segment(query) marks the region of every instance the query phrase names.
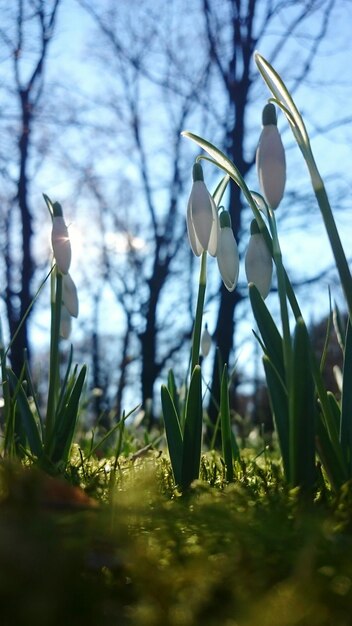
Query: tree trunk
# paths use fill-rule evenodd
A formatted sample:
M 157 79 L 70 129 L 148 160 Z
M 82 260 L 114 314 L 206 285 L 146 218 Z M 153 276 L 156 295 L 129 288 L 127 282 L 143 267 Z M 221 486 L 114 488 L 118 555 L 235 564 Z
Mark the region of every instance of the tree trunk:
M 22 127 L 19 139 L 19 148 L 20 168 L 17 186 L 17 196 L 21 219 L 21 240 L 22 248 L 21 253 L 19 286 L 17 290 L 10 286 L 9 292 L 13 295 L 17 291 L 19 299 L 19 307 L 12 296 L 7 301 L 9 325 L 12 338 L 31 303 L 31 282 L 33 277 L 34 269 L 31 251 L 31 244 L 33 232 L 32 217 L 28 202 L 28 174 L 27 176 L 29 142 L 30 138 L 31 113 L 28 89 L 20 92 L 21 104 Z M 28 315 L 19 332 L 11 348 L 11 365 L 18 377 L 23 365 L 25 351 L 30 358 L 28 336 Z
M 211 423 L 215 425 L 217 418 L 219 409 L 220 397 L 220 387 L 222 371 L 224 364 L 229 364 L 230 354 L 233 347 L 235 328 L 235 311 L 236 307 L 242 298 L 241 294 L 236 290 L 229 292 L 222 282 L 220 293 L 220 300 L 216 328 L 214 334 L 217 349 L 214 361 L 211 388 L 211 393 L 208 408 L 208 412 Z M 231 215 L 233 229 L 236 240 L 238 240 L 241 223 L 241 215 L 240 192 L 239 188 L 233 184 L 230 191 L 230 204 L 229 208 Z M 218 436 L 216 444 L 220 444 L 220 440 Z
M 157 248 L 155 254 L 155 259 L 152 277 L 148 280 L 149 291 L 150 295 L 146 315 L 146 326 L 145 330 L 140 336 L 142 356 L 142 369 L 141 376 L 143 409 L 145 409 L 149 429 L 153 425 L 155 417 L 153 411 L 154 384 L 160 370 L 157 360 L 156 341 L 158 331 L 156 318 L 157 308 L 160 298 L 160 294 L 168 274 L 168 262 L 164 262 L 160 261 L 160 243 L 157 242 Z

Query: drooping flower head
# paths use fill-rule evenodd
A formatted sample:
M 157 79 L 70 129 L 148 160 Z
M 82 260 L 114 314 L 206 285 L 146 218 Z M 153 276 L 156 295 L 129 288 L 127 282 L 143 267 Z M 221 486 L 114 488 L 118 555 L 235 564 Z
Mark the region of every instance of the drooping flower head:
M 256 220 L 252 220 L 251 225 L 251 235 L 245 257 L 245 269 L 248 283 L 254 283 L 262 296 L 264 300 L 270 291 L 272 276 L 272 257 L 262 234 L 260 232 Z
M 286 178 L 286 165 L 284 148 L 282 142 L 277 126 L 277 119 L 275 106 L 270 102 L 263 108 L 263 129 L 260 137 L 256 155 L 257 172 L 260 186 L 263 194 L 267 202 L 273 210 L 277 208 L 283 196 Z
M 230 215 L 228 211 L 222 211 L 220 214 L 220 228 L 217 252 L 217 260 L 220 273 L 223 281 L 228 291 L 232 292 L 235 288 L 237 284 L 239 272 L 239 256 L 237 244 L 232 229 Z
M 58 270 L 64 275 L 68 273 L 71 261 L 71 246 L 67 227 L 64 220 L 61 206 L 57 201 L 51 205 L 53 210 L 52 223 L 52 232 L 51 237 L 53 252 Z
M 190 245 L 195 255 L 200 256 L 205 249 L 210 255 L 215 256 L 217 251 L 219 228 L 219 222 L 217 210 L 215 203 L 204 182 L 202 167 L 199 163 L 195 163 L 193 167 L 193 183 L 187 209 L 187 228 Z

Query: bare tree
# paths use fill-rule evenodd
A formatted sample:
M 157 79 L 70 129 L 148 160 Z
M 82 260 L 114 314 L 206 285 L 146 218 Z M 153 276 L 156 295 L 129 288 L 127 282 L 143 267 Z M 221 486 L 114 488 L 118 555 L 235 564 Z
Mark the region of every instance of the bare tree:
M 45 72 L 49 46 L 53 36 L 60 0 L 52 0 L 48 2 L 41 0 L 16 0 L 2 9 L 2 24 L 0 28 L 0 40 L 7 55 L 10 75 L 8 80 L 9 86 L 6 93 L 8 130 L 7 143 L 1 156 L 3 165 L 1 175 L 8 192 L 3 205 L 3 238 L 5 289 L 4 295 L 10 334 L 13 337 L 31 302 L 32 296 L 32 280 L 35 269 L 32 245 L 34 220 L 29 198 L 30 178 L 30 167 L 32 156 L 34 128 L 38 122 L 39 105 L 43 97 Z M 18 374 L 22 369 L 24 352 L 29 350 L 28 331 L 28 316 L 21 328 L 12 347 L 11 358 L 13 368 Z M 15 148 L 17 154 L 10 153 L 10 145 Z
M 163 366 L 180 342 L 170 345 L 164 356 L 157 355 L 162 333 L 156 320 L 163 307 L 163 292 L 174 269 L 185 235 L 180 220 L 184 220 L 184 207 L 179 212 L 180 196 L 185 188 L 185 154 L 178 133 L 187 126 L 212 139 L 233 159 L 243 176 L 249 176 L 254 163 L 255 142 L 251 112 L 256 98 L 260 93 L 263 104 L 265 97 L 252 64 L 252 56 L 256 47 L 260 47 L 272 62 L 278 61 L 294 92 L 307 79 L 321 45 L 327 35 L 331 16 L 339 0 L 314 0 L 302 3 L 279 0 L 226 0 L 220 4 L 212 0 L 201 0 L 193 4 L 179 2 L 166 5 L 140 3 L 137 21 L 128 3 L 95 3 L 79 0 L 81 4 L 94 19 L 105 47 L 102 57 L 104 65 L 110 58 L 115 77 L 123 87 L 111 101 L 118 117 L 124 120 L 129 134 L 132 159 L 138 170 L 144 210 L 141 214 L 148 237 L 149 259 L 137 262 L 135 275 L 137 288 L 142 293 L 138 335 L 140 339 L 143 365 L 141 376 L 144 400 L 152 396 L 154 383 Z M 231 357 L 236 327 L 236 311 L 244 296 L 244 289 L 240 288 L 230 294 L 221 283 L 216 326 L 214 334 L 221 360 L 227 363 Z M 155 128 L 155 110 L 160 120 L 160 134 L 164 133 L 164 145 L 173 148 L 168 163 L 170 175 L 165 182 L 168 192 L 167 204 L 156 192 L 160 169 L 165 167 L 165 161 L 155 159 L 153 129 L 148 136 L 147 128 Z M 240 245 L 248 220 L 238 187 L 231 186 L 228 201 L 235 236 Z M 213 420 L 217 411 L 219 389 L 218 364 L 214 363 L 209 411 Z M 257 130 L 260 125 L 260 104 L 257 108 Z M 168 132 L 165 134 L 165 114 L 168 120 Z M 191 283 L 183 278 L 183 285 Z
M 157 29 L 156 14 L 139 30 L 138 37 L 132 22 L 129 29 L 121 24 L 128 14 L 114 13 L 115 4 L 111 2 L 110 11 L 99 11 L 99 6 L 82 1 L 82 5 L 92 14 L 100 30 L 99 44 L 95 48 L 95 53 L 105 69 L 108 87 L 105 93 L 105 103 L 109 124 L 105 137 L 112 134 L 112 123 L 114 130 L 115 148 L 109 149 L 109 159 L 116 152 L 116 164 L 121 163 L 121 155 L 135 182 L 133 191 L 123 203 L 116 201 L 124 186 L 123 176 L 118 175 L 120 192 L 115 193 L 115 201 L 111 201 L 111 185 L 107 185 L 104 176 L 95 173 L 97 164 L 91 163 L 87 169 L 86 187 L 98 203 L 101 230 L 104 234 L 102 262 L 104 275 L 124 313 L 126 326 L 139 342 L 141 358 L 140 373 L 141 392 L 143 405 L 154 398 L 155 382 L 174 356 L 191 337 L 192 321 L 189 311 L 190 280 L 184 270 L 191 265 L 191 256 L 187 241 L 184 205 L 185 184 L 190 187 L 189 172 L 184 156 L 190 149 L 181 137 L 181 132 L 194 114 L 194 103 L 206 80 L 208 66 L 202 67 L 193 81 L 179 81 L 179 94 L 175 95 L 168 85 L 157 84 L 147 79 L 141 65 L 146 65 L 146 56 L 158 54 L 153 48 Z M 126 249 L 124 254 L 117 255 L 115 248 L 107 243 L 112 231 L 124 239 Z M 166 68 L 173 66 L 172 49 L 161 61 Z M 118 391 L 118 405 L 121 401 L 121 387 Z

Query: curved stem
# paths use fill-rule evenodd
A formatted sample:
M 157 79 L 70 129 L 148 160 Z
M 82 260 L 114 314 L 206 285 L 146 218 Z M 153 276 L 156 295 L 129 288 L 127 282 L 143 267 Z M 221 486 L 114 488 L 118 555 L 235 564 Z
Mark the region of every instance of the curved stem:
M 352 319 L 352 279 L 350 270 L 333 215 L 324 184 L 317 167 L 312 152 L 309 156 L 305 158 L 310 174 L 315 195 L 317 199 L 336 264 L 348 308 L 350 319 Z

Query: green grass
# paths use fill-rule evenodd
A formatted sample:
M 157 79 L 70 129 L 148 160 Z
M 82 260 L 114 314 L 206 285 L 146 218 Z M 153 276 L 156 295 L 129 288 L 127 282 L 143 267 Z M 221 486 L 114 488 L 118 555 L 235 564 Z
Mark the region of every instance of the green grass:
M 97 497 L 98 506 L 87 508 L 49 501 L 45 495 L 47 477 L 36 469 L 4 464 L 1 469 L 0 540 L 0 591 L 2 624 L 73 625 L 180 626 L 234 626 L 349 625 L 352 599 L 352 489 L 348 484 L 335 497 L 322 485 L 315 502 L 307 507 L 297 497 L 297 491 L 289 491 L 276 462 L 260 457 L 255 462 L 249 457 L 236 467 L 234 484 L 226 484 L 223 479 L 225 468 L 216 453 L 202 457 L 201 478 L 183 495 L 174 489 L 170 464 L 164 457 L 152 452 L 146 458 L 133 462 L 122 459 L 115 475 L 108 459 L 87 463 L 83 472 L 74 464 L 68 467 L 67 476 L 74 483 L 82 482 L 91 497 Z

